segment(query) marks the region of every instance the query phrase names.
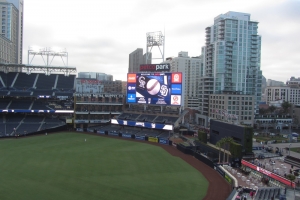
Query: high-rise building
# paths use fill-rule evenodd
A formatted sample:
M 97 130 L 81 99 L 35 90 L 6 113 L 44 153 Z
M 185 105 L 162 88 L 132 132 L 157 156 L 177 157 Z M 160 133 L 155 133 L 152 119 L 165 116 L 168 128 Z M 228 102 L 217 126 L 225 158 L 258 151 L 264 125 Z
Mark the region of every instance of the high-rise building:
M 282 84 L 280 85 L 271 85 L 266 87 L 265 92 L 266 97 L 266 101 L 268 104 L 273 101 L 278 101 L 283 100 L 281 101 L 286 101 L 294 105 L 299 105 L 300 103 L 300 78 L 291 77 L 286 83 L 286 85 Z
M 149 53 L 147 63 L 146 61 L 147 57 L 146 52 L 143 56 L 143 49 L 141 48 L 137 48 L 136 50 L 129 54 L 129 62 L 128 73 L 135 73 L 140 71 L 140 65 L 143 64 L 151 64 L 152 56 L 151 52 Z
M 199 108 L 199 99 L 198 94 L 199 90 L 198 85 L 199 87 L 200 66 L 202 61 L 200 56 L 198 57 L 189 57 L 187 52 L 182 51 L 178 53 L 178 57 L 168 57 L 164 63 L 169 63 L 171 68 L 170 71 L 173 72 L 182 72 L 184 77 L 183 78 L 184 82 L 183 83 L 184 90 L 183 99 L 184 105 L 183 103 L 184 108 L 189 108 L 198 110 Z
M 0 48 L 0 63 L 11 63 L 22 64 L 23 37 L 23 0 L 0 0 L 0 11 L 2 14 L 0 17 L 2 23 L 1 30 L 0 40 L 2 48 Z
M 285 85 L 284 82 L 280 81 L 272 80 L 273 79 L 268 79 L 267 81 L 267 85 L 268 87 L 273 86 L 275 86 L 279 87 L 280 86 L 284 86 Z
M 237 95 L 249 95 L 254 96 L 253 115 L 252 119 L 254 118 L 254 114 L 258 112 L 258 106 L 261 99 L 261 93 L 262 71 L 260 70 L 261 54 L 261 36 L 257 35 L 258 22 L 250 19 L 250 14 L 229 11 L 225 14 L 222 14 L 214 18 L 214 24 L 206 28 L 206 41 L 205 45 L 202 49 L 203 62 L 203 66 L 200 70 L 201 74 L 199 89 L 200 107 L 199 123 L 205 126 L 208 126 L 208 118 L 211 114 L 213 109 L 210 106 L 210 99 L 211 94 L 216 94 Z M 234 110 L 236 106 L 231 106 L 231 109 L 223 108 L 229 113 L 235 113 L 235 115 L 239 116 L 239 112 L 244 112 L 239 110 Z
M 113 75 L 105 74 L 106 73 L 92 72 L 79 72 L 78 74 L 78 78 L 94 79 L 98 80 L 99 81 L 113 81 Z

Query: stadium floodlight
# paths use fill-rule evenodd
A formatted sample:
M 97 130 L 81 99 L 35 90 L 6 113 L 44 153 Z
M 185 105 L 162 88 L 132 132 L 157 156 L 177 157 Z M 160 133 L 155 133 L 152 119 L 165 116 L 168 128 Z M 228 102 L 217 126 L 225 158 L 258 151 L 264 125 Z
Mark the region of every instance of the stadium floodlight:
M 165 37 L 160 30 L 155 32 L 150 32 L 146 33 L 146 64 L 150 64 L 150 62 L 149 61 L 152 56 L 152 51 L 153 47 L 158 47 L 161 57 L 159 58 L 151 58 L 152 59 L 162 59 L 162 61 L 164 61 L 164 57 L 165 41 Z M 162 46 L 162 50 L 161 48 Z
M 38 46 L 30 46 L 29 49 L 29 51 L 34 52 L 39 52 L 40 51 L 40 47 Z
M 31 64 L 35 56 L 41 56 L 46 66 L 50 66 L 54 58 L 58 56 L 61 57 L 62 61 L 65 66 L 68 66 L 68 53 L 65 48 L 52 47 L 52 48 L 47 47 L 43 48 L 39 48 L 36 46 L 30 46 L 28 52 L 28 65 L 32 65 Z M 66 59 L 66 61 L 62 58 L 65 57 Z M 30 56 L 32 56 L 31 60 L 30 61 Z M 50 59 L 51 57 L 51 61 Z M 47 58 L 44 58 L 45 57 Z

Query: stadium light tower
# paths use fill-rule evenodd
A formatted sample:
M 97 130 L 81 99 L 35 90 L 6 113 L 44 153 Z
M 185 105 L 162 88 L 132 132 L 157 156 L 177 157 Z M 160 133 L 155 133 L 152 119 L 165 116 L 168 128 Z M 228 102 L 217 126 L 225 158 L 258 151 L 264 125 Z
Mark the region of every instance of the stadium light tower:
M 67 53 L 66 49 L 57 49 L 46 47 L 45 48 L 29 47 L 28 54 L 28 65 L 32 65 L 31 64 L 33 60 L 36 55 L 41 56 L 46 66 L 50 66 L 54 58 L 57 56 L 61 57 L 64 66 L 68 66 L 68 51 Z M 30 55 L 32 56 L 31 61 L 30 59 Z M 66 59 L 66 61 L 62 58 L 65 57 Z M 44 58 L 45 57 L 47 58 Z
M 164 57 L 165 43 L 165 37 L 160 30 L 156 32 L 150 32 L 146 33 L 147 44 L 146 45 L 146 63 L 147 65 L 149 60 L 150 54 L 152 57 L 152 51 L 153 47 L 158 47 L 158 48 L 160 52 L 161 57 L 157 58 L 151 58 L 154 59 L 162 59 L 162 61 L 164 61 Z

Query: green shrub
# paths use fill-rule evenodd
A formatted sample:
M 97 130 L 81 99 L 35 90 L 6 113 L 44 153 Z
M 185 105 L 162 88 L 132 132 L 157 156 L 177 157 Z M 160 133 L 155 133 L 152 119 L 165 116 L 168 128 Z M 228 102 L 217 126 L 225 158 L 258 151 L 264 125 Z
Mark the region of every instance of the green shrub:
M 296 180 L 295 179 L 295 176 L 291 174 L 289 174 L 285 177 L 288 179 L 292 181 Z
M 199 141 L 200 141 L 206 144 L 207 142 L 207 133 L 206 133 L 203 131 L 199 130 L 198 133 L 198 137 Z
M 242 156 L 242 145 L 238 144 L 239 143 L 232 142 L 230 145 L 230 152 L 232 156 L 232 157 L 237 158 L 241 158 Z

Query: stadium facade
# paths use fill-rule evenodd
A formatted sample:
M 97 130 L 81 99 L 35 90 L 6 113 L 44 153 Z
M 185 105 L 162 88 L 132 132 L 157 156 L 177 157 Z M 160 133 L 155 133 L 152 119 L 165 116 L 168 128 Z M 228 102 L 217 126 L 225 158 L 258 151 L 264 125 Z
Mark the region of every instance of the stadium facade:
M 40 132 L 49 132 L 54 129 L 57 130 L 61 128 L 65 129 L 70 118 L 72 124 L 72 116 L 74 111 L 73 102 L 73 98 L 76 68 L 68 67 L 68 68 L 44 66 L 30 66 L 14 64 L 0 64 L 0 112 L 2 120 L 0 120 L 0 137 L 6 137 L 30 134 Z M 51 71 L 51 75 L 45 73 Z M 64 75 L 68 73 L 68 77 Z

